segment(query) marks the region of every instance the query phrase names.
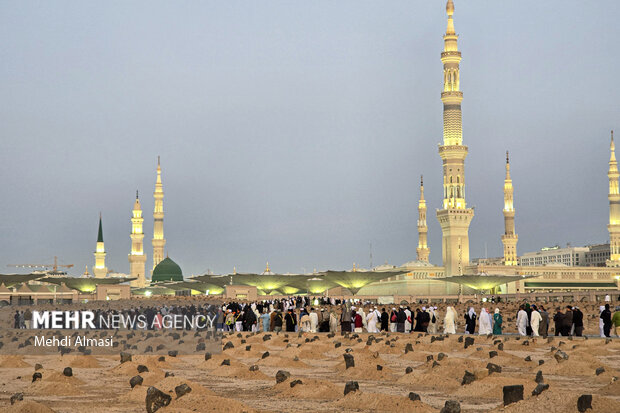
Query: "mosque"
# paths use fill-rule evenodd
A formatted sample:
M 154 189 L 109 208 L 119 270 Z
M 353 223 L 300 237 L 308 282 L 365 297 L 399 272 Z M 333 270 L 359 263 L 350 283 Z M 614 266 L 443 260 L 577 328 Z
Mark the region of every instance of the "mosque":
M 154 292 L 169 294 L 182 289 L 204 294 L 220 294 L 226 285 L 233 283 L 257 287 L 259 294 L 293 294 L 303 292 L 318 294 L 335 288 L 365 296 L 424 295 L 452 295 L 474 290 L 498 293 L 586 290 L 619 290 L 620 268 L 620 206 L 619 177 L 612 131 L 608 177 L 610 212 L 608 229 L 610 236 L 610 257 L 606 267 L 574 267 L 555 263 L 542 266 L 520 266 L 517 252 L 518 237 L 515 226 L 515 209 L 508 151 L 506 157 L 504 188 L 504 231 L 501 237 L 503 256 L 501 263 L 491 265 L 470 263 L 469 246 L 469 228 L 474 216 L 474 209 L 467 206 L 465 192 L 465 159 L 469 151 L 463 140 L 461 105 L 464 96 L 460 86 L 460 69 L 461 53 L 458 48 L 458 36 L 454 30 L 454 0 L 447 0 L 447 23 L 441 60 L 443 64 L 443 88 L 441 94 L 443 105 L 443 143 L 437 148 L 443 165 L 443 204 L 436 214 L 442 230 L 442 266 L 429 263 L 430 248 L 428 244 L 427 209 L 424 193 L 424 184 L 421 178 L 417 225 L 418 233 L 417 259 L 399 266 L 384 265 L 368 271 L 355 268 L 351 271 L 330 271 L 306 275 L 277 275 L 268 269 L 261 274 L 204 275 L 185 281 L 180 266 L 164 255 L 165 240 L 163 226 L 163 190 L 159 157 L 154 195 L 153 263 L 151 284 L 147 281 L 142 211 L 137 192 L 131 219 L 131 249 L 129 256 L 131 284 L 135 293 Z M 93 275 L 97 278 L 106 278 L 105 253 L 100 217 Z

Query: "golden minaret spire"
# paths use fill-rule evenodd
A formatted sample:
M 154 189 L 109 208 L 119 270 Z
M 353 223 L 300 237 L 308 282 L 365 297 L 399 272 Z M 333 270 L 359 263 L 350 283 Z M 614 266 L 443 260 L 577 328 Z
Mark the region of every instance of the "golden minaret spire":
M 467 208 L 465 198 L 465 183 L 464 164 L 468 151 L 468 147 L 462 144 L 462 127 L 461 104 L 464 95 L 460 90 L 460 79 L 459 66 L 461 59 L 461 54 L 458 50 L 458 36 L 455 32 L 453 19 L 454 9 L 454 4 L 452 0 L 448 0 L 446 7 L 448 19 L 446 33 L 444 37 L 444 49 L 440 56 L 443 64 L 443 90 L 441 94 L 441 99 L 443 103 L 443 144 L 439 144 L 439 153 L 443 163 L 443 208 L 437 211 L 437 217 L 442 228 L 442 256 L 446 276 L 458 275 L 459 266 L 463 267 L 469 264 L 469 246 L 468 229 L 474 214 L 473 209 Z
M 105 265 L 105 259 L 106 255 L 103 237 L 102 224 L 102 216 L 100 212 L 97 243 L 96 246 L 96 250 L 94 254 L 95 258 L 95 264 L 92 268 L 93 273 L 94 277 L 99 278 L 103 278 L 107 276 L 108 271 Z
M 138 191 L 136 191 L 136 198 L 133 209 L 131 218 L 132 228 L 130 236 L 132 242 L 131 251 L 129 255 L 130 269 L 130 276 L 138 279 L 131 282 L 131 285 L 135 287 L 144 287 L 146 284 L 145 270 L 146 258 L 147 258 L 143 251 L 143 240 L 144 236 L 143 229 L 143 221 L 141 205 L 140 206 Z
M 420 185 L 420 197 L 418 205 L 419 218 L 417 223 L 419 239 L 418 246 L 416 250 L 417 254 L 417 260 L 425 262 L 428 262 L 429 260 L 430 249 L 428 247 L 427 238 L 427 234 L 428 230 L 426 220 L 426 202 L 424 198 L 424 191 L 423 176 L 421 176 Z
M 502 238 L 504 253 L 504 265 L 517 265 L 517 252 L 516 247 L 518 240 L 518 236 L 515 232 L 515 225 L 514 218 L 515 214 L 513 196 L 513 187 L 510 172 L 510 167 L 509 154 L 507 150 L 506 155 L 506 176 L 504 184 L 504 209 L 503 209 L 505 228 L 505 232 Z
M 154 207 L 153 218 L 154 220 L 152 246 L 153 246 L 153 270 L 157 264 L 164 259 L 164 249 L 166 242 L 164 236 L 163 221 L 164 217 L 163 204 L 163 200 L 164 196 L 161 175 L 160 157 L 158 155 L 157 171 L 157 175 L 154 194 Z
M 608 227 L 610 238 L 610 258 L 607 262 L 607 266 L 620 267 L 620 207 L 619 178 L 620 174 L 618 170 L 615 152 L 615 145 L 613 137 L 613 129 L 611 133 L 609 172 L 608 170 L 609 186 L 609 192 L 608 196 L 609 202 L 609 223 Z

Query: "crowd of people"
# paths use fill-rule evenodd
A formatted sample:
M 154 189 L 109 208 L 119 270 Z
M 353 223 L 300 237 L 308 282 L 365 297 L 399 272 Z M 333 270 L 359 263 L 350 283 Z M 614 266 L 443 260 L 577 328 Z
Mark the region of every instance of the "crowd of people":
M 383 331 L 407 333 L 415 332 L 456 334 L 460 318 L 454 307 L 448 305 L 444 315 L 440 318 L 438 307 L 429 305 L 416 308 L 412 310 L 411 306 L 401 305 L 390 309 L 367 303 L 335 302 L 323 299 L 319 303 L 303 297 L 286 300 L 266 301 L 248 304 L 230 303 L 223 306 L 223 310 L 218 319 L 217 328 L 226 331 L 236 331 L 339 332 L 364 332 L 377 333 Z M 569 336 L 582 336 L 584 329 L 584 315 L 577 306 L 558 307 L 554 315 L 550 315 L 544 305 L 539 305 L 526 303 L 521 305 L 515 315 L 517 333 L 523 336 L 548 336 L 552 320 L 555 335 Z M 491 313 L 483 306 L 478 315 L 473 306 L 462 316 L 465 334 L 500 335 L 505 331 L 504 317 L 498 307 Z M 599 328 L 601 337 L 611 337 L 612 331 L 616 336 L 620 336 L 620 305 L 612 316 L 609 304 L 600 307 Z
M 448 305 L 444 311 L 440 311 L 436 305 L 420 306 L 414 309 L 409 305 L 401 305 L 388 308 L 367 302 L 344 300 L 323 297 L 315 298 L 301 296 L 282 299 L 257 301 L 252 303 L 230 302 L 219 305 L 194 303 L 186 305 L 155 305 L 116 309 L 95 309 L 97 328 L 111 328 L 97 321 L 114 315 L 133 316 L 141 315 L 147 320 L 146 329 L 153 329 L 160 325 L 157 321 L 169 315 L 181 315 L 187 320 L 194 316 L 209 315 L 213 322 L 213 328 L 219 331 L 324 332 L 364 332 L 377 333 L 383 331 L 406 333 L 416 332 L 454 334 L 461 332 L 466 334 L 499 335 L 506 331 L 505 315 L 497 307 L 491 313 L 484 305 L 478 313 L 472 305 L 460 316 L 453 306 Z M 556 336 L 582 336 L 584 331 L 584 314 L 578 306 L 557 307 L 552 315 L 543 305 L 525 303 L 520 305 L 515 315 L 517 334 L 524 336 L 548 336 L 551 325 Z M 600 306 L 598 317 L 600 337 L 620 336 L 620 306 L 616 307 L 613 315 L 609 303 Z M 29 328 L 33 312 L 28 308 L 22 311 L 16 310 L 14 317 L 14 328 Z M 196 328 L 185 323 L 181 328 L 189 329 Z M 129 328 L 141 328 L 135 325 Z

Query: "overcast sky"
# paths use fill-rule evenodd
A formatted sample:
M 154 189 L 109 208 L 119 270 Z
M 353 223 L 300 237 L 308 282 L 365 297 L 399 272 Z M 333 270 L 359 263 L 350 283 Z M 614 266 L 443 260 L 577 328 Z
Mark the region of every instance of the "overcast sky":
M 99 211 L 102 215 L 108 268 L 128 273 L 130 214 L 138 188 L 145 218 L 145 249 L 151 269 L 153 195 L 157 155 L 162 155 L 166 249 L 187 276 L 211 270 L 217 273 L 262 271 L 268 260 L 273 271 L 287 272 L 368 267 L 371 242 L 374 264 L 400 264 L 416 258 L 419 176 L 424 173 L 432 263 L 441 264 L 441 230 L 434 213 L 441 205 L 441 161 L 436 146 L 442 139 L 442 36 L 446 26 L 445 1 L 312 1 L 114 1 L 0 1 L 0 272 L 12 272 L 6 264 L 50 262 L 55 254 L 65 263 L 75 263 L 74 276 L 93 266 Z M 511 150 L 519 254 L 552 245 L 607 243 L 609 130 L 620 127 L 619 69 L 620 1 L 462 1 L 456 0 L 455 24 L 463 57 L 461 71 L 464 143 L 470 147 L 465 169 L 467 202 L 476 208 L 470 234 L 471 257 L 502 255 L 504 156 Z

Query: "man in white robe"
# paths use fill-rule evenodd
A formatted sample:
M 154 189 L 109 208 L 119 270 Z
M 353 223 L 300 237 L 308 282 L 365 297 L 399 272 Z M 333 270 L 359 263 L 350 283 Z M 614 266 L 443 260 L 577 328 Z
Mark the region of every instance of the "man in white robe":
M 527 334 L 528 317 L 527 314 L 524 309 L 525 307 L 521 305 L 517 315 L 517 325 L 518 333 L 522 336 L 526 336 Z
M 376 311 L 370 311 L 366 317 L 367 321 L 367 331 L 370 333 L 377 333 L 378 331 L 376 325 L 378 321 Z
M 482 310 L 479 319 L 479 335 L 485 335 L 492 334 L 492 329 L 491 318 L 486 308 L 482 308 Z
M 314 309 L 315 308 L 311 308 L 311 311 L 309 315 L 310 321 L 310 331 L 311 333 L 315 333 L 317 332 L 318 322 L 318 316 Z
M 456 334 L 456 313 L 452 306 L 448 306 L 446 312 L 446 314 L 444 320 L 444 334 Z
M 406 308 L 404 311 L 406 315 L 405 328 L 405 333 L 410 333 L 412 329 L 412 322 L 413 322 L 412 318 L 412 314 L 409 308 Z
M 429 307 L 429 313 L 430 319 L 427 331 L 430 334 L 436 334 L 437 332 L 437 324 L 438 318 L 436 312 L 436 307 Z
M 539 329 L 540 322 L 542 321 L 542 317 L 538 310 L 536 306 L 535 305 L 531 308 L 533 309 L 531 315 L 530 319 L 530 323 L 532 330 L 532 336 L 534 337 L 538 337 L 539 335 L 538 331 Z

